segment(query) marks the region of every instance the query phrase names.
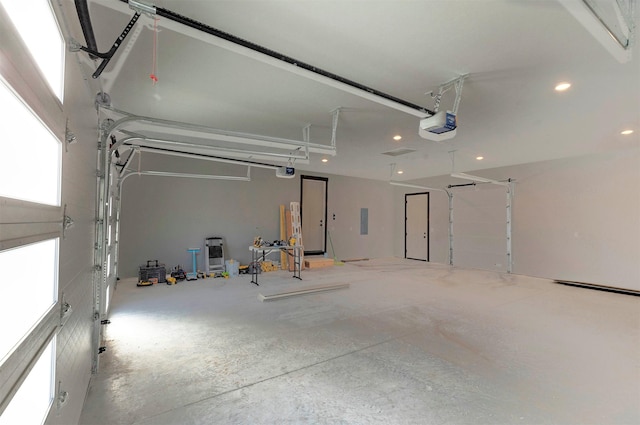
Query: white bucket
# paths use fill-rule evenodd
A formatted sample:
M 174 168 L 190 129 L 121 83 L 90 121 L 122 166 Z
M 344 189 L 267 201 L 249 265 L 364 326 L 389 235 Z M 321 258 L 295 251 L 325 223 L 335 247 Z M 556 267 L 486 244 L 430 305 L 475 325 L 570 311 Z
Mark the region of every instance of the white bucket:
M 239 262 L 236 261 L 232 259 L 230 260 L 225 261 L 225 269 L 226 271 L 229 275 L 229 277 L 235 277 L 239 275 Z

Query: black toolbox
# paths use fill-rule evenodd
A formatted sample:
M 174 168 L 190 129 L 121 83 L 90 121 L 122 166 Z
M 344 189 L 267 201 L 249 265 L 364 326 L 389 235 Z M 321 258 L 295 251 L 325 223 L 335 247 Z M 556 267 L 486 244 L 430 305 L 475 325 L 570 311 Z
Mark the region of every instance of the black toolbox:
M 152 278 L 157 278 L 159 283 L 166 283 L 166 268 L 164 264 L 159 264 L 158 260 L 148 260 L 147 264 L 139 267 L 139 281 L 148 281 Z

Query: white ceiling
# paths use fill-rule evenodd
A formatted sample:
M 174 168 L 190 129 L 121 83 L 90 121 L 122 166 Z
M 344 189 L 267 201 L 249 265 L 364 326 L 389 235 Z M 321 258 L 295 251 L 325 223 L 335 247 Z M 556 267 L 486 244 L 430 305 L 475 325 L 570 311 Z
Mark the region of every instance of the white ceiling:
M 311 143 L 330 144 L 333 109 L 341 108 L 337 133 L 337 155 L 322 163 L 322 154 L 311 154 L 310 164 L 295 164 L 301 170 L 389 180 L 392 162 L 405 173 L 394 180 L 410 180 L 452 172 L 451 151 L 455 151 L 455 170 L 463 172 L 640 146 L 640 50 L 635 42 L 630 61 L 622 64 L 556 0 L 313 1 L 252 1 L 156 0 L 156 5 L 393 96 L 433 109 L 433 99 L 425 93 L 462 74 L 469 74 L 463 85 L 456 138 L 438 143 L 418 137 L 418 118 L 218 46 L 215 38 L 161 18 L 158 22 L 156 85 L 150 78 L 153 61 L 153 20 L 144 14 L 94 86 L 110 94 L 112 107 L 135 114 L 208 126 L 220 129 L 302 141 L 304 127 L 311 124 Z M 120 0 L 88 0 L 99 51 L 107 51 L 134 13 Z M 65 15 L 78 26 L 73 1 L 64 2 Z M 414 153 L 393 157 L 381 153 L 399 148 L 415 149 Z M 99 62 L 88 61 L 86 53 L 79 53 L 89 76 Z M 562 80 L 574 84 L 567 92 L 558 93 L 552 88 Z M 442 101 L 441 109 L 450 109 L 453 104 L 452 90 Z M 627 127 L 636 130 L 630 137 L 618 134 Z M 71 35 L 84 45 L 84 37 L 79 33 Z M 396 133 L 403 137 L 399 143 L 391 139 Z

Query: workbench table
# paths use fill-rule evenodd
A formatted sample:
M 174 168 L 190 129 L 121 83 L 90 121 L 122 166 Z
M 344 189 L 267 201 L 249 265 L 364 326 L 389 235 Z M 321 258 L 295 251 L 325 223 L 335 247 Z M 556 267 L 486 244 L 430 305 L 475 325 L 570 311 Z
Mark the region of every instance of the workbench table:
M 250 268 L 252 277 L 250 282 L 259 286 L 258 282 L 258 278 L 260 263 L 266 259 L 266 256 L 273 252 L 286 251 L 289 255 L 293 257 L 294 264 L 293 271 L 293 278 L 301 279 L 301 254 L 303 251 L 303 245 L 295 245 L 293 246 L 260 246 L 262 247 L 250 246 L 249 248 L 252 253 L 252 262 Z

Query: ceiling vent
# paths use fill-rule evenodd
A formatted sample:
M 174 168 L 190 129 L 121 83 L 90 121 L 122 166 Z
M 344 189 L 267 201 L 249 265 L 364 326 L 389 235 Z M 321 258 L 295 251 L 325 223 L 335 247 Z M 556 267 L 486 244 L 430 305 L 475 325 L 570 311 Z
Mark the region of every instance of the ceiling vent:
M 394 157 L 403 155 L 411 153 L 416 151 L 415 149 L 403 148 L 399 148 L 390 151 L 384 152 L 381 154 Z

